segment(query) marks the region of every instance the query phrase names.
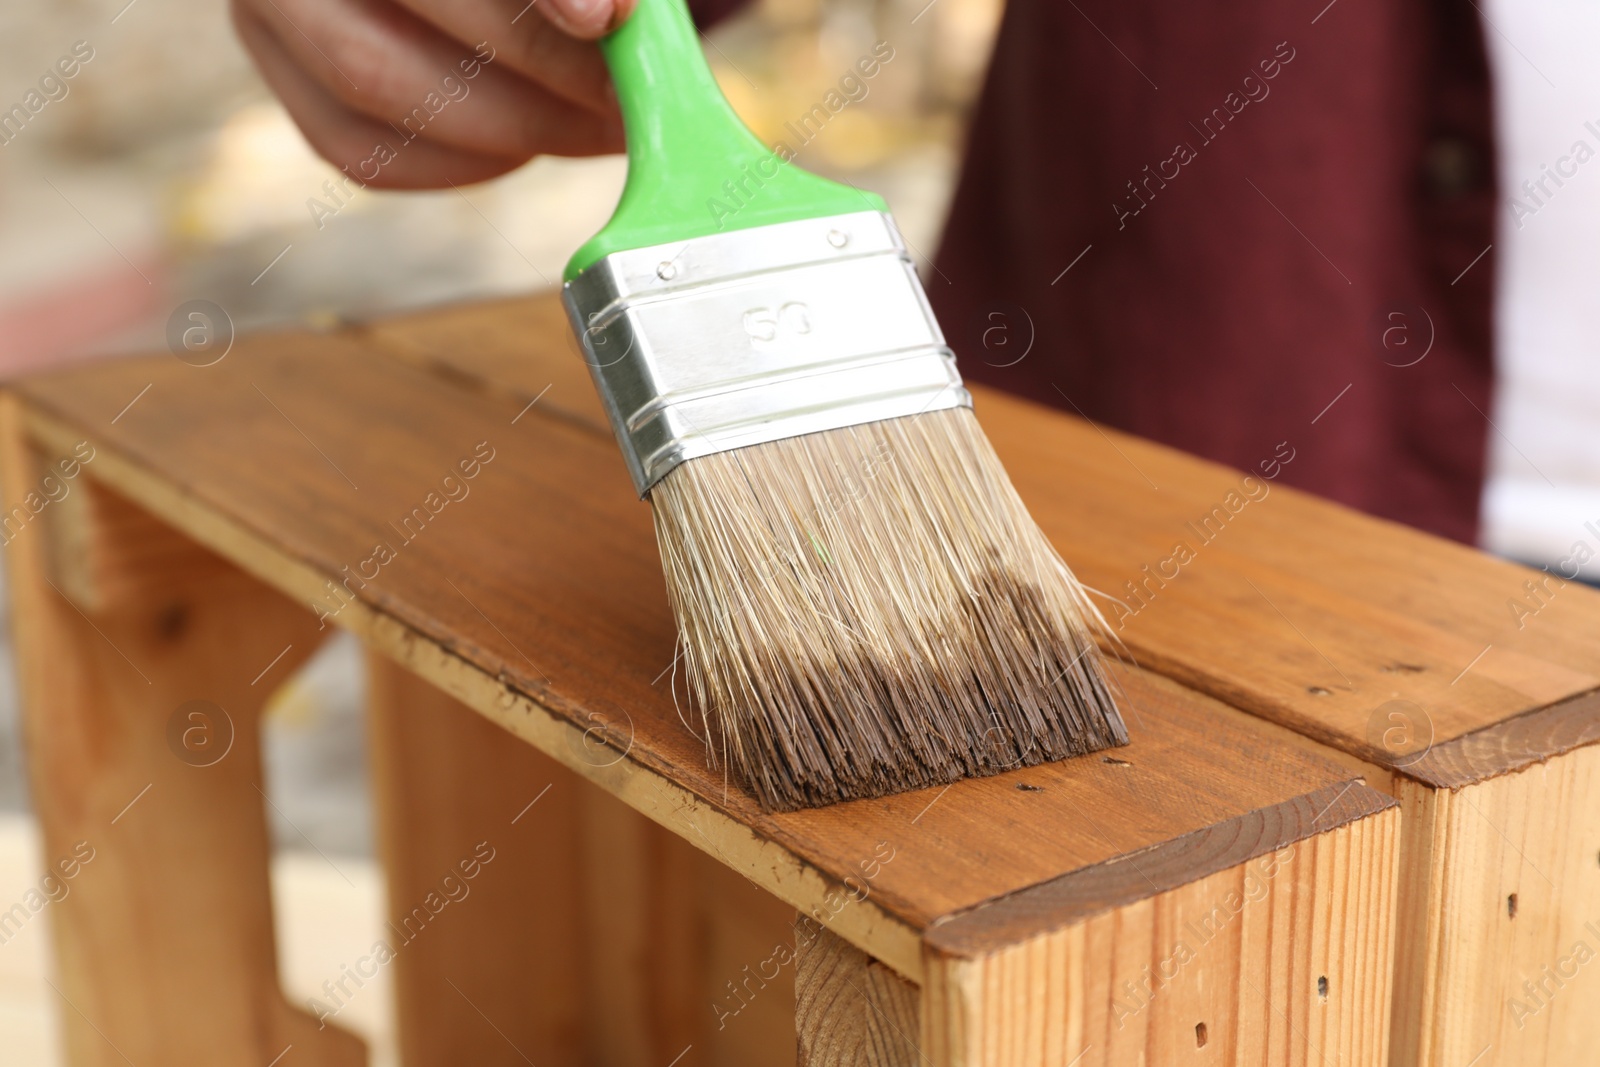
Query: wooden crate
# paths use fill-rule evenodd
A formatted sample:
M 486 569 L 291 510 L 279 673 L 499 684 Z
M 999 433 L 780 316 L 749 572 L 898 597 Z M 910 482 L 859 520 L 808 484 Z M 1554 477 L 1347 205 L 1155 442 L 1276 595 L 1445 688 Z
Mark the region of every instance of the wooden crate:
M 73 1062 L 268 1063 L 291 1045 L 297 1062 L 357 1063 L 360 1045 L 283 998 L 274 980 L 256 725 L 266 690 L 335 626 L 355 631 L 375 652 L 373 738 L 394 926 L 422 931 L 394 953 L 404 1052 L 412 1063 L 758 1064 L 886 1063 L 1107 1065 L 1148 1062 L 1383 1064 L 1387 1055 L 1402 822 L 1399 803 L 1361 783 L 1365 771 L 1291 732 L 1141 667 L 1119 667 L 1136 744 L 1125 750 L 876 801 L 770 816 L 709 770 L 671 695 L 674 640 L 649 525 L 546 302 L 454 313 L 410 325 L 242 339 L 220 364 L 197 369 L 162 354 L 19 383 L 0 406 L 0 476 L 10 502 L 51 476 L 70 490 L 17 520 L 8 548 L 37 806 L 51 855 L 91 839 L 99 855 L 52 912 Z M 546 394 L 432 355 L 428 340 L 485 330 L 477 355 L 496 360 L 525 345 L 525 323 L 543 343 L 541 363 L 568 376 Z M 208 701 L 234 724 L 225 756 L 173 739 L 172 724 L 193 700 Z M 415 911 L 446 871 L 477 856 L 474 893 L 432 925 Z M 56 463 L 83 443 L 92 454 L 66 482 Z
M 1600 1046 L 1600 968 L 1586 965 L 1600 954 L 1600 645 L 1600 597 L 1591 589 L 1339 507 L 1285 487 L 1279 478 L 1297 454 L 1321 448 L 1318 425 L 1338 420 L 1339 409 L 1304 413 L 1304 428 L 1287 441 L 1264 441 L 1256 469 L 1236 471 L 990 391 L 978 391 L 978 412 L 1025 500 L 1082 578 L 1121 603 L 1102 602 L 1138 663 L 1326 745 L 1403 804 L 1405 824 L 1393 1062 L 1400 1067 L 1576 1064 Z M 558 305 L 547 299 L 509 301 L 374 324 L 366 332 L 380 346 L 420 366 L 438 367 L 515 401 L 550 389 L 541 402 L 598 431 L 606 425 L 580 362 L 552 338 L 564 338 Z M 1599 517 L 1573 534 L 1572 562 L 1600 554 Z

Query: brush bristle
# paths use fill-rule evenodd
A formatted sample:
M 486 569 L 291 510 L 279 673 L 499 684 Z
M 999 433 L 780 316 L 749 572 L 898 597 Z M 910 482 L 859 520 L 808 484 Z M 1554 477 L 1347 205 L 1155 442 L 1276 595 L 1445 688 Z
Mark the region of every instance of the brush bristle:
M 676 615 L 689 697 L 701 719 L 713 766 L 725 766 L 770 809 L 788 810 L 936 785 L 1127 743 L 1096 644 L 1105 622 L 1028 513 L 969 408 L 957 408 L 762 444 L 691 460 L 673 469 L 650 493 L 669 595 Z

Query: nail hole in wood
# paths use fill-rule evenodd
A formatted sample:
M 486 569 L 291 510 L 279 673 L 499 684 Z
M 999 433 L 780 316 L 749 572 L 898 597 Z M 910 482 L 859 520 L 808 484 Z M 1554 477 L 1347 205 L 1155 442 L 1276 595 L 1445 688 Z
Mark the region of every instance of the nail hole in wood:
M 1507 896 L 1507 910 L 1509 918 L 1514 919 L 1516 916 L 1518 908 L 1518 895 L 1514 893 Z
M 1331 690 L 1320 686 L 1312 686 L 1307 689 L 1308 693 L 1315 696 L 1324 696 L 1331 695 Z
M 1103 762 L 1117 766 L 1131 767 L 1132 763 L 1126 760 L 1109 756 L 1103 756 Z
M 1321 1001 L 1326 1002 L 1328 994 L 1328 980 L 1326 976 L 1319 976 L 1317 983 L 1317 987 L 1318 995 Z
M 1195 1030 L 1196 1048 L 1201 1048 L 1205 1046 L 1208 1040 L 1207 1027 L 1204 1021 L 1196 1024 Z

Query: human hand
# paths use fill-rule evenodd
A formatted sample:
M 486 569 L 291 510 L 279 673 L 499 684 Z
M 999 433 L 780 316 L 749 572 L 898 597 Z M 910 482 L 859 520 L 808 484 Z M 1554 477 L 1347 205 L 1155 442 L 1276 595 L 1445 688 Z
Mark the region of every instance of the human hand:
M 596 40 L 622 22 L 634 8 L 633 0 L 322 0 L 231 0 L 233 19 L 244 45 L 316 152 L 374 188 L 430 188 L 479 182 L 511 170 L 538 154 L 585 156 L 621 151 L 624 145 L 620 114 Z

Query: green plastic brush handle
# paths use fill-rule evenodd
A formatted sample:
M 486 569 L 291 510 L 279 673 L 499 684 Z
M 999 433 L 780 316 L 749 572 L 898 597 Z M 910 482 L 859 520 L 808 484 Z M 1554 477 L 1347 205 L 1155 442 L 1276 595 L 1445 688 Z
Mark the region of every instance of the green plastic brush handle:
M 701 50 L 700 37 L 683 0 L 638 0 L 636 10 L 624 25 L 599 43 L 617 91 L 626 133 L 629 169 L 621 200 L 607 225 L 577 251 L 564 270 L 567 281 L 611 253 L 759 226 L 866 210 L 888 210 L 881 197 L 807 173 L 762 143 L 738 117 L 719 88 Z

